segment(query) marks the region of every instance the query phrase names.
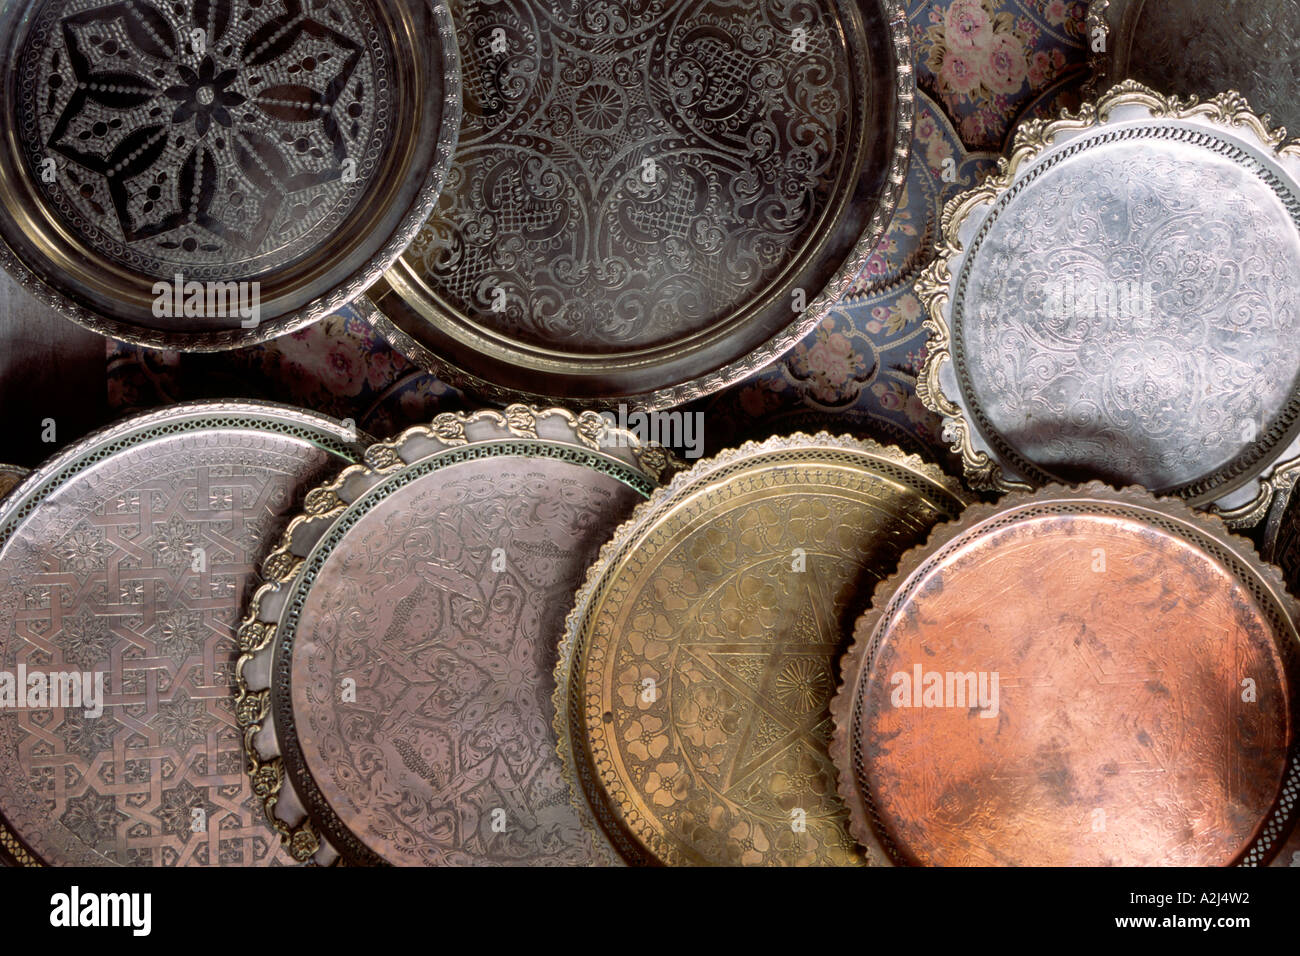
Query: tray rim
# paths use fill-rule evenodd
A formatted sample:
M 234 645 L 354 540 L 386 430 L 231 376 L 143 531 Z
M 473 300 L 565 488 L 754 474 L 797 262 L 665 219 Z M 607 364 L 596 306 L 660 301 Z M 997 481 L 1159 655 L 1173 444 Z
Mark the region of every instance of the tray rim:
M 570 704 L 579 692 L 576 684 L 578 659 L 587 649 L 582 635 L 586 618 L 603 585 L 628 548 L 667 510 L 682 500 L 707 490 L 713 477 L 738 465 L 782 452 L 823 450 L 852 453 L 909 471 L 933 486 L 936 492 L 949 495 L 963 514 L 977 500 L 953 477 L 937 465 L 895 446 L 845 434 L 835 435 L 825 430 L 812 434 L 800 431 L 730 447 L 681 471 L 642 502 L 611 536 L 590 566 L 567 617 L 554 672 L 553 722 L 571 801 L 585 823 L 598 829 L 592 833 L 611 843 L 630 865 L 669 865 L 627 830 L 619 814 L 612 810 L 600 784 L 596 782 L 588 760 L 579 761 L 579 751 L 586 752 L 586 739 L 575 742 L 572 730 L 576 720 Z M 595 793 L 589 795 L 581 782 L 590 780 Z
M 26 292 L 67 319 L 91 331 L 140 347 L 195 353 L 218 352 L 261 344 L 307 327 L 362 299 L 367 291 L 406 250 L 435 209 L 453 159 L 463 119 L 462 66 L 451 10 L 442 0 L 390 0 L 398 10 L 414 3 L 427 9 L 438 36 L 443 68 L 442 117 L 422 184 L 394 231 L 376 251 L 347 277 L 306 304 L 251 329 L 236 329 L 191 333 L 151 329 L 100 312 L 50 283 L 0 237 L 0 267 Z M 40 0 L 25 0 L 23 8 L 28 9 Z
M 831 706 L 834 730 L 831 743 L 831 756 L 836 767 L 839 792 L 849 809 L 851 833 L 878 866 L 898 865 L 868 820 L 870 815 L 858 787 L 850 752 L 858 682 L 870 671 L 877 630 L 896 595 L 937 556 L 962 538 L 979 533 L 982 526 L 1045 503 L 1090 503 L 1144 513 L 1165 522 L 1175 521 L 1190 528 L 1233 555 L 1257 580 L 1273 600 L 1290 635 L 1274 636 L 1275 640 L 1291 640 L 1293 656 L 1300 655 L 1300 604 L 1288 591 L 1279 570 L 1262 558 L 1251 540 L 1233 529 L 1220 516 L 1196 511 L 1179 498 L 1158 497 L 1137 484 L 1120 488 L 1098 481 L 1072 485 L 1054 483 L 1035 490 L 1010 492 L 996 502 L 982 502 L 971 506 L 958 519 L 936 526 L 928 540 L 905 553 L 896 572 L 877 585 L 869 607 L 856 621 L 849 646 L 841 660 L 841 678 Z M 1278 807 L 1289 781 L 1300 781 L 1300 738 L 1295 738 L 1289 748 L 1288 765 L 1275 806 L 1261 828 L 1279 814 Z M 1291 815 L 1292 830 L 1300 818 L 1300 804 L 1296 804 Z M 1285 833 L 1274 833 L 1269 839 L 1281 846 Z M 1300 700 L 1300 687 L 1291 687 L 1291 701 Z M 1247 862 L 1251 849 L 1238 865 L 1257 865 L 1259 861 Z M 1266 843 L 1259 855 L 1265 857 L 1273 843 Z M 1293 725 L 1300 726 L 1300 713 L 1293 713 Z
M 261 799 L 265 819 L 294 859 L 307 864 L 326 847 L 338 854 L 340 862 L 367 865 L 388 864 L 356 838 L 324 799 L 302 794 L 289 763 L 302 757 L 287 758 L 276 695 L 282 626 L 295 594 L 303 591 L 302 574 L 321 548 L 323 561 L 337 547 L 326 540 L 339 523 L 395 478 L 437 459 L 447 459 L 437 467 L 455 467 L 464 449 L 477 445 L 574 447 L 596 458 L 604 458 L 643 478 L 651 489 L 681 466 L 677 458 L 661 446 L 641 443 L 634 433 L 616 428 L 596 412 L 516 404 L 506 408 L 440 413 L 429 424 L 412 426 L 393 438 L 370 445 L 361 461 L 306 495 L 302 513 L 294 517 L 262 564 L 263 585 L 254 592 L 237 630 L 236 697 L 235 716 L 244 742 L 245 770 L 255 795 Z M 291 825 L 275 814 L 286 780 L 305 811 L 301 821 Z M 270 654 L 270 687 L 253 691 L 244 668 L 258 656 Z M 570 430 L 571 438 L 539 437 L 538 426 L 546 418 L 557 418 Z M 402 447 L 410 440 L 429 440 L 444 447 L 418 454 L 409 461 L 402 459 Z M 268 722 L 276 735 L 279 753 L 265 756 L 255 741 Z M 607 453 L 601 445 L 612 440 L 623 442 L 635 464 Z M 294 554 L 294 538 L 303 532 L 317 535 L 305 555 Z M 470 436 L 466 431 L 484 423 L 505 433 L 489 437 Z M 283 600 L 273 619 L 267 619 L 263 604 L 283 595 Z M 609 857 L 602 842 L 593 842 L 593 853 Z M 366 483 L 354 496 L 345 486 Z
M 959 234 L 971 222 L 979 219 L 1040 159 L 1054 152 L 1057 137 L 1099 128 L 1110 120 L 1112 111 L 1134 107 L 1145 109 L 1155 121 L 1208 123 L 1226 135 L 1243 139 L 1270 159 L 1300 162 L 1300 140 L 1287 140 L 1285 129 L 1269 127 L 1267 119 L 1252 111 L 1246 99 L 1237 91 L 1227 91 L 1207 100 L 1166 96 L 1132 80 L 1124 80 L 1073 113 L 1063 110 L 1057 120 L 1030 120 L 1018 128 L 1010 156 L 999 159 L 998 168 L 981 185 L 957 195 L 945 205 L 935 259 L 918 275 L 913 288 L 923 307 L 928 351 L 917 379 L 917 393 L 923 405 L 943 419 L 943 439 L 960 459 L 965 479 L 974 489 L 999 493 L 1033 490 L 1035 482 L 1011 477 L 1005 464 L 982 446 L 964 396 L 948 394 L 940 379 L 945 366 L 952 364 L 954 334 L 949 309 L 955 277 L 953 265 L 964 261 L 966 251 Z M 1191 504 L 1219 515 L 1233 528 L 1251 528 L 1264 517 L 1275 491 L 1300 477 L 1300 453 L 1285 457 L 1295 441 L 1280 446 L 1224 489 L 1186 495 Z M 1260 487 L 1251 500 L 1235 507 L 1222 507 L 1214 502 L 1254 482 Z M 1292 172 L 1285 175 L 1300 189 L 1300 181 Z M 1057 479 L 1043 484 L 1062 483 Z
M 188 431 L 200 431 L 207 419 L 216 416 L 243 416 L 255 423 L 277 421 L 301 429 L 313 429 L 329 443 L 319 443 L 300 435 L 289 435 L 312 443 L 342 461 L 359 458 L 369 436 L 328 416 L 283 404 L 251 400 L 202 400 L 175 404 L 126 417 L 99 429 L 64 447 L 34 469 L 27 470 L 27 476 L 6 495 L 0 497 L 0 553 L 4 550 L 14 531 L 44 500 L 100 459 L 91 456 L 106 446 L 125 441 L 128 448 L 164 437 L 174 432 L 167 431 L 151 434 L 155 429 L 194 423 Z M 0 861 L 8 859 L 20 866 L 41 867 L 49 865 L 27 846 L 0 807 Z
M 384 311 L 379 301 L 394 296 L 403 310 L 415 309 L 395 288 L 387 273 L 353 305 L 403 357 L 462 391 L 500 404 L 561 402 L 576 409 L 603 408 L 622 402 L 650 411 L 678 406 L 714 393 L 742 381 L 783 356 L 814 330 L 856 281 L 890 225 L 905 188 L 914 135 L 916 86 L 909 24 L 902 0 L 876 0 L 889 31 L 895 81 L 894 140 L 879 199 L 866 227 L 846 253 L 845 259 L 825 286 L 812 295 L 806 309 L 783 328 L 747 354 L 736 357 L 716 369 L 673 384 L 634 393 L 611 393 L 605 388 L 599 396 L 552 395 L 490 381 L 435 353 L 397 326 Z M 392 276 L 402 267 L 401 259 L 393 264 Z

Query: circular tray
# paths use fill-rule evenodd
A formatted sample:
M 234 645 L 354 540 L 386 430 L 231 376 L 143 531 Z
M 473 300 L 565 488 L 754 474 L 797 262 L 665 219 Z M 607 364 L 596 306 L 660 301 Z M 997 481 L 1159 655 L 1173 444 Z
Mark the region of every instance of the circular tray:
M 588 406 L 619 398 L 652 407 L 678 404 L 741 380 L 795 345 L 857 276 L 886 227 L 904 180 L 911 135 L 913 83 L 905 18 L 893 0 L 817 0 L 791 5 L 752 0 L 669 0 L 663 3 L 582 4 L 579 0 L 519 0 L 508 5 L 453 3 L 465 66 L 466 116 L 455 161 L 436 211 L 417 240 L 369 297 L 380 307 L 370 318 L 404 354 L 457 385 L 498 400 L 545 397 Z
M 922 541 L 934 524 L 957 515 L 968 501 L 955 482 L 919 459 L 889 447 L 821 433 L 751 443 L 699 463 L 641 505 L 604 548 L 575 600 L 556 672 L 555 721 L 575 799 L 631 864 L 857 864 L 863 861 L 847 832 L 847 814 L 835 792 L 835 772 L 827 751 L 835 667 L 848 626 L 861 609 L 855 599 L 893 571 L 902 552 Z
M 1296 467 L 1300 451 L 1300 293 L 1291 277 L 1300 267 L 1300 146 L 1286 146 L 1233 94 L 1190 106 L 1127 80 L 1073 117 L 1022 126 L 1009 165 L 982 186 L 954 199 L 945 210 L 940 254 L 915 285 L 929 311 L 931 336 L 917 392 L 928 407 L 945 417 L 945 429 L 974 486 L 1004 490 L 1096 477 L 1118 485 L 1137 484 L 1219 510 L 1236 527 L 1255 523 L 1265 514 L 1276 477 Z
M 1294 605 L 1275 570 L 1260 562 L 1249 542 L 1174 499 L 1095 484 L 1008 496 L 998 505 L 977 505 L 904 558 L 896 575 L 876 590 L 871 610 L 859 619 L 833 707 L 836 729 L 833 753 L 854 833 L 878 862 L 936 865 L 1213 865 L 1268 862 L 1300 813 L 1300 738 L 1295 734 L 1300 673 Z
M 321 318 L 359 296 L 405 249 L 432 210 L 453 153 L 460 117 L 459 58 L 448 9 L 416 0 L 282 0 L 199 0 L 185 4 L 146 0 L 20 0 L 0 24 L 0 48 L 8 65 L 0 164 L 0 261 L 29 291 L 88 328 L 142 345 L 199 351 L 229 348 L 270 339 Z
M 1226 89 L 1240 92 L 1258 109 L 1266 111 L 1293 134 L 1300 133 L 1300 111 L 1293 92 L 1300 86 L 1300 6 L 1289 0 L 1096 0 L 1088 5 L 1088 29 L 1095 85 L 1099 89 L 1123 79 L 1134 79 L 1163 92 L 1209 98 Z
M 609 862 L 608 847 L 593 839 L 570 807 L 550 723 L 551 672 L 568 602 L 597 548 L 634 505 L 648 495 L 669 459 L 659 447 L 641 447 L 630 433 L 612 429 L 600 415 L 512 406 L 504 412 L 449 413 L 368 451 L 364 462 L 313 494 L 265 566 L 268 583 L 255 596 L 240 634 L 240 717 L 251 758 L 249 769 L 269 817 L 299 860 L 369 864 L 584 864 Z
M 235 628 L 243 602 L 257 582 L 257 564 L 307 490 L 362 454 L 357 435 L 329 418 L 262 403 L 193 403 L 127 419 L 70 447 L 34 471 L 0 506 L 0 672 L 49 675 L 68 672 L 103 674 L 102 715 L 95 706 L 0 708 L 0 855 L 26 864 L 245 865 L 285 862 L 241 771 L 241 739 L 234 718 Z

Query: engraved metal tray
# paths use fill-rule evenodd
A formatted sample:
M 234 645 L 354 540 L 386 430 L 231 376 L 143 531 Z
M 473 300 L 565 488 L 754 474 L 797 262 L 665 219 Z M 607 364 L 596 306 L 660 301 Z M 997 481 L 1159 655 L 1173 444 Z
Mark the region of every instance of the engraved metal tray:
M 1088 29 L 1095 87 L 1097 92 L 1123 79 L 1135 79 L 1164 93 L 1209 98 L 1224 90 L 1234 90 L 1244 95 L 1256 109 L 1268 112 L 1274 122 L 1284 125 L 1293 136 L 1300 133 L 1300 109 L 1294 93 L 1300 86 L 1300 4 L 1295 0 L 1093 0 L 1088 7 Z
M 1098 478 L 1122 485 L 1135 483 L 1219 511 L 1236 527 L 1262 519 L 1277 481 L 1296 468 L 1300 449 L 1300 263 L 1300 146 L 1285 143 L 1233 93 L 1196 105 L 1168 99 L 1128 80 L 1072 116 L 1022 126 L 1007 164 L 985 184 L 952 200 L 945 210 L 938 257 L 917 282 L 932 334 L 917 390 L 925 405 L 945 418 L 945 433 L 975 487 L 1002 490 Z
M 460 118 L 459 59 L 449 11 L 430 0 L 198 0 L 184 4 L 150 0 L 17 0 L 0 23 L 0 48 L 6 64 L 0 164 L 0 263 L 37 297 L 88 328 L 145 346 L 213 351 L 271 339 L 321 318 L 358 297 L 405 250 L 432 209 L 452 157 Z
M 836 665 L 848 627 L 862 609 L 856 600 L 894 570 L 903 551 L 923 541 L 935 523 L 952 519 L 968 502 L 956 482 L 919 459 L 889 447 L 821 433 L 750 443 L 696 464 L 642 504 L 601 551 L 574 603 L 556 672 L 555 722 L 575 803 L 594 819 L 628 862 L 636 864 L 857 865 L 863 861 L 847 831 L 847 812 L 838 797 L 828 747 Z
M 32 472 L 0 505 L 0 671 L 6 674 L 103 673 L 103 714 L 82 706 L 0 707 L 0 856 L 23 864 L 128 865 L 260 865 L 286 862 L 242 771 L 241 737 L 234 716 L 235 633 L 239 611 L 258 581 L 257 563 L 280 534 L 306 490 L 360 457 L 357 433 L 328 418 L 272 404 L 205 402 L 177 406 L 124 420 L 78 442 Z M 26 704 L 62 704 L 76 701 L 27 699 Z
M 816 0 L 795 4 L 750 0 L 670 0 L 655 4 L 536 0 L 473 4 L 456 0 L 453 5 L 464 64 L 465 120 L 456 157 L 435 213 L 408 252 L 371 292 L 373 322 L 404 354 L 455 384 L 497 401 L 551 398 L 585 406 L 620 399 L 650 407 L 678 404 L 745 378 L 795 345 L 853 281 L 884 232 L 905 179 L 912 121 L 913 79 L 905 17 L 894 0 Z
M 365 461 L 313 493 L 265 564 L 267 583 L 253 599 L 240 632 L 240 720 L 250 756 L 249 771 L 270 819 L 297 860 L 323 863 L 418 865 L 575 865 L 611 862 L 610 849 L 584 826 L 570 805 L 551 727 L 551 672 L 570 597 L 601 543 L 672 465 L 666 453 L 608 425 L 599 414 L 513 406 L 502 412 L 449 413 L 368 450 Z
M 1179 500 L 1095 484 L 1008 495 L 997 505 L 976 505 L 903 558 L 899 571 L 876 590 L 871 609 L 858 622 L 832 709 L 836 728 L 832 752 L 854 832 L 876 862 L 918 865 L 1259 865 L 1275 857 L 1300 815 L 1300 737 L 1296 734 L 1300 679 L 1295 607 L 1276 570 L 1260 561 L 1248 539 L 1230 534 L 1219 519 L 1194 512 Z

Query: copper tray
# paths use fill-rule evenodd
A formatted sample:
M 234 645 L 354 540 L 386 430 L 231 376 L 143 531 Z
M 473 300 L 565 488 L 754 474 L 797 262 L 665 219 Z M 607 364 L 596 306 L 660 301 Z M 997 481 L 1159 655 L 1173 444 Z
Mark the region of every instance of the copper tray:
M 16 466 L 0 464 L 0 499 L 6 495 L 30 473 L 27 469 Z
M 833 708 L 836 729 L 833 753 L 854 833 L 877 862 L 935 865 L 1214 865 L 1267 863 L 1295 825 L 1300 768 L 1297 609 L 1275 569 L 1262 564 L 1250 543 L 1177 500 L 1095 484 L 1008 496 L 998 505 L 977 505 L 905 557 L 897 574 L 876 590 L 871 610 L 858 621 Z
M 946 207 L 939 256 L 915 285 L 929 311 L 931 338 L 917 390 L 926 405 L 944 417 L 947 436 L 976 487 L 1004 490 L 1092 478 L 1143 486 L 1218 510 L 1237 527 L 1262 519 L 1277 480 L 1297 467 L 1300 449 L 1300 289 L 1292 279 L 1300 267 L 1300 146 L 1284 144 L 1234 93 L 1191 106 L 1126 81 L 1074 116 L 1022 126 L 1007 168 Z
M 280 406 L 257 403 L 193 403 L 131 418 L 91 435 L 36 469 L 0 505 L 0 672 L 47 675 L 60 672 L 103 674 L 102 715 L 97 706 L 0 709 L 0 855 L 24 864 L 243 865 L 286 863 L 241 770 L 241 741 L 234 717 L 235 626 L 240 608 L 257 581 L 257 562 L 280 533 L 305 490 L 359 457 L 358 435 L 333 420 Z
M 460 119 L 459 59 L 446 6 L 418 0 L 339 0 L 328 5 L 297 0 L 198 0 L 184 4 L 147 0 L 14 0 L 0 24 L 0 46 L 6 65 L 0 169 L 0 261 L 31 293 L 88 328 L 142 345 L 212 351 L 271 339 L 321 318 L 359 296 L 406 248 L 432 209 L 452 156 Z
M 935 523 L 953 518 L 968 502 L 956 483 L 934 467 L 892 448 L 823 433 L 750 443 L 699 463 L 641 505 L 604 548 L 577 597 L 556 669 L 555 722 L 575 801 L 632 864 L 859 864 L 827 749 L 831 727 L 828 709 L 847 626 L 861 609 L 857 599 L 895 568 L 900 554 L 923 540 Z
M 450 413 L 367 451 L 366 460 L 308 497 L 306 513 L 294 521 L 266 565 L 267 584 L 255 595 L 241 632 L 239 716 L 250 756 L 249 771 L 273 824 L 299 860 L 369 864 L 590 864 L 610 861 L 608 847 L 591 837 L 569 805 L 550 727 L 551 671 L 568 601 L 597 548 L 634 505 L 648 495 L 669 460 L 658 447 L 644 447 L 597 415 L 513 406 L 504 412 Z
M 586 405 L 619 398 L 652 408 L 678 404 L 746 378 L 795 345 L 854 280 L 885 229 L 904 181 L 911 135 L 913 83 L 905 17 L 895 0 L 817 0 L 788 6 L 759 0 L 674 0 L 652 4 L 594 4 L 573 0 L 521 0 L 508 6 L 452 2 L 465 65 L 466 117 L 456 158 L 435 215 L 407 253 L 372 292 L 375 324 L 404 354 L 455 384 L 496 400 L 550 398 Z
M 1088 10 L 1088 31 L 1094 74 L 1093 85 L 1099 90 L 1123 79 L 1134 79 L 1163 92 L 1209 98 L 1223 90 L 1235 90 L 1294 134 L 1300 133 L 1300 111 L 1294 93 L 1300 86 L 1300 5 L 1288 0 L 1092 0 Z

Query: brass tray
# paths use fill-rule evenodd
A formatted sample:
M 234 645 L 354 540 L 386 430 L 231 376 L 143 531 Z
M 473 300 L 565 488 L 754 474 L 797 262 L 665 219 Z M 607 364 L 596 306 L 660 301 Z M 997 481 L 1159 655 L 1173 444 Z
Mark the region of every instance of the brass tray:
M 512 406 L 503 412 L 449 413 L 368 450 L 365 461 L 313 493 L 265 565 L 268 582 L 253 599 L 240 633 L 239 708 L 254 789 L 263 797 L 266 815 L 297 859 L 319 863 L 390 864 L 586 864 L 610 862 L 609 848 L 590 834 L 570 807 L 550 725 L 551 672 L 568 602 L 598 546 L 671 465 L 662 448 L 643 445 L 596 414 Z
M 1195 513 L 1179 500 L 1094 484 L 1010 495 L 997 505 L 977 505 L 904 558 L 896 575 L 876 590 L 871 610 L 858 621 L 834 705 L 834 757 L 854 833 L 876 862 L 933 865 L 1256 865 L 1270 861 L 1295 825 L 1300 769 L 1297 609 L 1275 569 L 1262 564 L 1248 540 L 1230 534 L 1217 518 Z
M 750 443 L 699 463 L 641 505 L 604 548 L 575 600 L 556 672 L 555 721 L 574 800 L 632 864 L 860 864 L 827 750 L 836 661 L 861 596 L 894 570 L 901 554 L 967 505 L 959 485 L 934 467 L 890 447 L 821 433 Z
M 454 151 L 460 116 L 459 57 L 447 7 L 427 0 L 339 0 L 328 5 L 297 0 L 198 0 L 183 4 L 149 0 L 13 0 L 0 23 L 0 46 L 5 62 L 3 137 L 0 141 L 0 264 L 38 298 L 90 329 L 145 346 L 201 351 L 230 348 L 271 339 L 323 317 L 358 297 L 407 247 L 433 207 Z
M 257 562 L 283 529 L 305 490 L 360 457 L 362 436 L 328 418 L 266 403 L 205 402 L 177 406 L 125 420 L 76 443 L 35 470 L 0 505 L 0 673 L 40 677 L 48 695 L 55 673 L 103 675 L 103 696 L 28 698 L 29 708 L 0 707 L 0 857 L 32 865 L 257 865 L 292 862 L 281 853 L 241 770 L 241 737 L 234 718 L 235 630 L 241 606 L 257 582 Z
M 1102 479 L 1115 484 L 1139 484 L 1221 512 L 1235 527 L 1258 523 L 1267 509 L 1276 482 L 1297 467 L 1300 451 L 1300 289 L 1292 279 L 1300 268 L 1300 146 L 1287 144 L 1232 93 L 1204 103 L 1182 103 L 1127 80 L 1073 116 L 1023 125 L 1007 165 L 983 185 L 952 200 L 945 210 L 938 257 L 915 287 L 929 313 L 930 346 L 917 388 L 923 403 L 945 418 L 945 432 L 975 487 L 1005 491 L 1060 481 Z
M 912 121 L 913 79 L 905 17 L 895 0 L 818 0 L 792 5 L 755 0 L 673 0 L 652 4 L 594 4 L 573 0 L 520 0 L 507 6 L 452 3 L 465 65 L 466 114 L 457 156 L 435 213 L 408 252 L 371 292 L 372 320 L 403 354 L 454 384 L 496 401 L 554 399 L 585 406 L 622 399 L 648 408 L 678 404 L 742 380 L 794 346 L 852 283 L 884 231 L 905 179 Z
M 16 466 L 0 464 L 0 499 L 6 495 L 24 479 L 29 472 L 27 469 Z
M 1095 87 L 1098 91 L 1123 79 L 1133 79 L 1163 92 L 1209 98 L 1226 89 L 1241 92 L 1258 110 L 1267 111 L 1273 121 L 1284 125 L 1293 135 L 1300 134 L 1300 106 L 1296 104 L 1295 90 L 1300 87 L 1300 6 L 1292 0 L 1092 0 L 1088 10 L 1088 31 Z

